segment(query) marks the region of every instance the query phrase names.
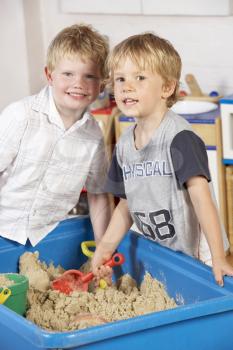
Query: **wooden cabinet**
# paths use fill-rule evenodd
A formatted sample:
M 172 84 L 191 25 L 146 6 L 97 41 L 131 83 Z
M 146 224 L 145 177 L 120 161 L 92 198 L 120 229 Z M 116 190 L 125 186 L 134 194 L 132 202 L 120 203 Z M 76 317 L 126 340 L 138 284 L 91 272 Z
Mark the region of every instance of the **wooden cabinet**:
M 226 186 L 227 192 L 226 190 L 227 196 L 227 205 L 228 223 L 228 234 L 230 245 L 230 250 L 232 254 L 233 252 L 233 165 L 228 165 L 230 166 L 226 166 Z
M 231 253 L 233 253 L 233 95 L 228 95 L 230 96 L 225 97 L 220 100 L 221 115 L 222 123 L 223 147 L 223 161 L 226 166 L 226 193 L 227 203 L 228 225 L 228 231 L 230 246 Z
M 227 230 L 227 217 L 226 194 L 225 168 L 222 161 L 223 156 L 222 141 L 221 120 L 220 115 L 220 111 L 218 108 L 217 110 L 202 114 L 194 116 L 189 115 L 184 117 L 192 124 L 193 130 L 202 138 L 205 143 L 207 151 L 209 161 L 209 165 L 213 183 L 214 188 L 221 217 L 225 227 Z
M 95 109 L 97 110 L 92 110 L 91 113 L 97 121 L 103 133 L 104 140 L 105 142 L 106 148 L 109 158 L 111 158 L 111 157 L 115 142 L 114 123 L 115 115 L 117 111 L 116 107 L 105 107 L 107 108 Z
M 233 95 L 230 95 L 220 100 L 221 117 L 222 123 L 222 135 L 224 135 L 223 140 L 223 156 L 224 164 L 229 165 L 233 165 Z

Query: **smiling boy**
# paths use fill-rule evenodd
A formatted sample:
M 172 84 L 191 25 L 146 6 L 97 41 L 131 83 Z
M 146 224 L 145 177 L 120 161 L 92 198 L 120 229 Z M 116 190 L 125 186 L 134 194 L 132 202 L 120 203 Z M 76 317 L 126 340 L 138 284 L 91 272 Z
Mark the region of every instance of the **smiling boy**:
M 181 67 L 181 60 L 179 55 L 172 45 L 166 40 L 151 33 L 130 36 L 115 47 L 109 59 L 110 75 L 113 83 L 116 102 L 120 110 L 127 116 L 136 117 L 136 125 L 128 128 L 117 143 L 109 173 L 106 189 L 121 199 L 116 208 L 106 232 L 98 246 L 92 260 L 92 267 L 95 274 L 100 276 L 98 269 L 112 254 L 131 226 L 133 222 L 144 237 L 176 251 L 180 251 L 199 259 L 199 246 L 202 230 L 208 242 L 211 255 L 214 275 L 217 283 L 223 286 L 223 275 L 233 276 L 233 269 L 226 261 L 225 254 L 228 244 L 225 233 L 222 229 L 213 195 L 207 155 L 204 143 L 192 130 L 190 124 L 183 118 L 175 114 L 170 108 L 177 100 Z
M 107 75 L 105 63 L 108 53 L 108 45 L 105 38 L 88 25 L 73 25 L 62 30 L 52 41 L 47 51 L 47 64 L 45 69 L 48 85 L 37 94 L 11 104 L 1 114 L 0 123 L 0 235 L 23 244 L 29 239 L 32 245 L 36 245 L 40 241 L 64 219 L 69 211 L 77 204 L 82 187 L 87 187 L 90 213 L 96 240 L 99 240 L 106 228 L 110 215 L 107 195 L 103 189 L 107 166 L 106 157 L 102 133 L 97 123 L 88 111 L 88 107 L 98 96 L 104 87 L 104 81 Z

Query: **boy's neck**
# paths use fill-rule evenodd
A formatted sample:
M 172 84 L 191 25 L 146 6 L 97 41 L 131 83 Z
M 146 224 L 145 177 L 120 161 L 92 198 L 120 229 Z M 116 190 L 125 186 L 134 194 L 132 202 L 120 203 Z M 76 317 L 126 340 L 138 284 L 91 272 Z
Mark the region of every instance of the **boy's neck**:
M 162 113 L 153 118 L 146 118 L 138 119 L 137 122 L 134 133 L 134 138 L 135 146 L 138 150 L 146 146 L 154 135 L 155 131 L 160 125 L 168 109 L 166 107 L 166 110 Z
M 82 119 L 83 116 L 86 111 L 87 110 L 77 111 L 76 111 L 73 113 L 72 114 L 70 110 L 68 111 L 61 109 L 57 106 L 56 107 L 57 109 L 64 126 L 67 131 L 73 124 L 75 124 L 78 120 Z
M 83 112 L 80 116 L 80 114 L 74 115 L 65 115 L 60 113 L 60 116 L 64 125 L 65 129 L 67 130 L 74 124 L 79 120 L 82 119 L 83 116 L 85 112 L 84 110 Z

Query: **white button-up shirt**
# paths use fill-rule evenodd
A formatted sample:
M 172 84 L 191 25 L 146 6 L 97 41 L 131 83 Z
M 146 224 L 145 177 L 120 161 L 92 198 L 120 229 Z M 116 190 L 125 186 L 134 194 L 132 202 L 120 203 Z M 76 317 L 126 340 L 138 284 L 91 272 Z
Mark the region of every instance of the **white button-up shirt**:
M 35 245 L 52 230 L 65 218 L 67 214 L 76 204 L 79 198 L 81 191 L 84 185 L 90 193 L 103 193 L 103 186 L 106 174 L 107 162 L 105 153 L 102 133 L 95 119 L 86 111 L 82 119 L 76 122 L 70 129 L 66 130 L 54 104 L 50 88 L 46 87 L 37 95 L 28 97 L 10 105 L 0 114 L 0 235 L 23 244 L 29 239 L 32 245 Z

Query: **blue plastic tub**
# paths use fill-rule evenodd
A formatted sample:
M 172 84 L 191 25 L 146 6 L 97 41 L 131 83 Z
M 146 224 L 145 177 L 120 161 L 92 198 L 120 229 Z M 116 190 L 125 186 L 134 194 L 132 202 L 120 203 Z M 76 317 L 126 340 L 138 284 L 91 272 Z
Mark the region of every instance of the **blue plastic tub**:
M 146 270 L 167 285 L 168 293 L 176 299 L 181 305 L 175 309 L 153 313 L 143 316 L 78 331 L 58 333 L 45 331 L 4 306 L 0 305 L 0 350 L 24 350 L 49 349 L 124 350 L 128 349 L 139 350 L 145 349 L 174 350 L 233 350 L 232 336 L 233 332 L 233 279 L 225 278 L 225 288 L 218 287 L 215 283 L 210 269 L 197 261 L 182 254 L 173 252 L 141 237 L 130 231 L 118 249 L 126 256 L 126 263 L 116 271 L 116 275 L 122 272 L 128 272 L 140 282 Z M 25 247 L 16 243 L 0 238 L 0 272 L 17 272 L 19 256 L 25 251 L 39 250 L 41 259 L 48 263 L 52 261 L 56 264 L 60 263 L 66 268 L 78 267 L 85 261 L 80 249 L 81 241 L 92 239 L 92 229 L 88 218 L 80 219 L 73 218 L 62 223 L 38 245 L 34 249 L 29 245 Z

